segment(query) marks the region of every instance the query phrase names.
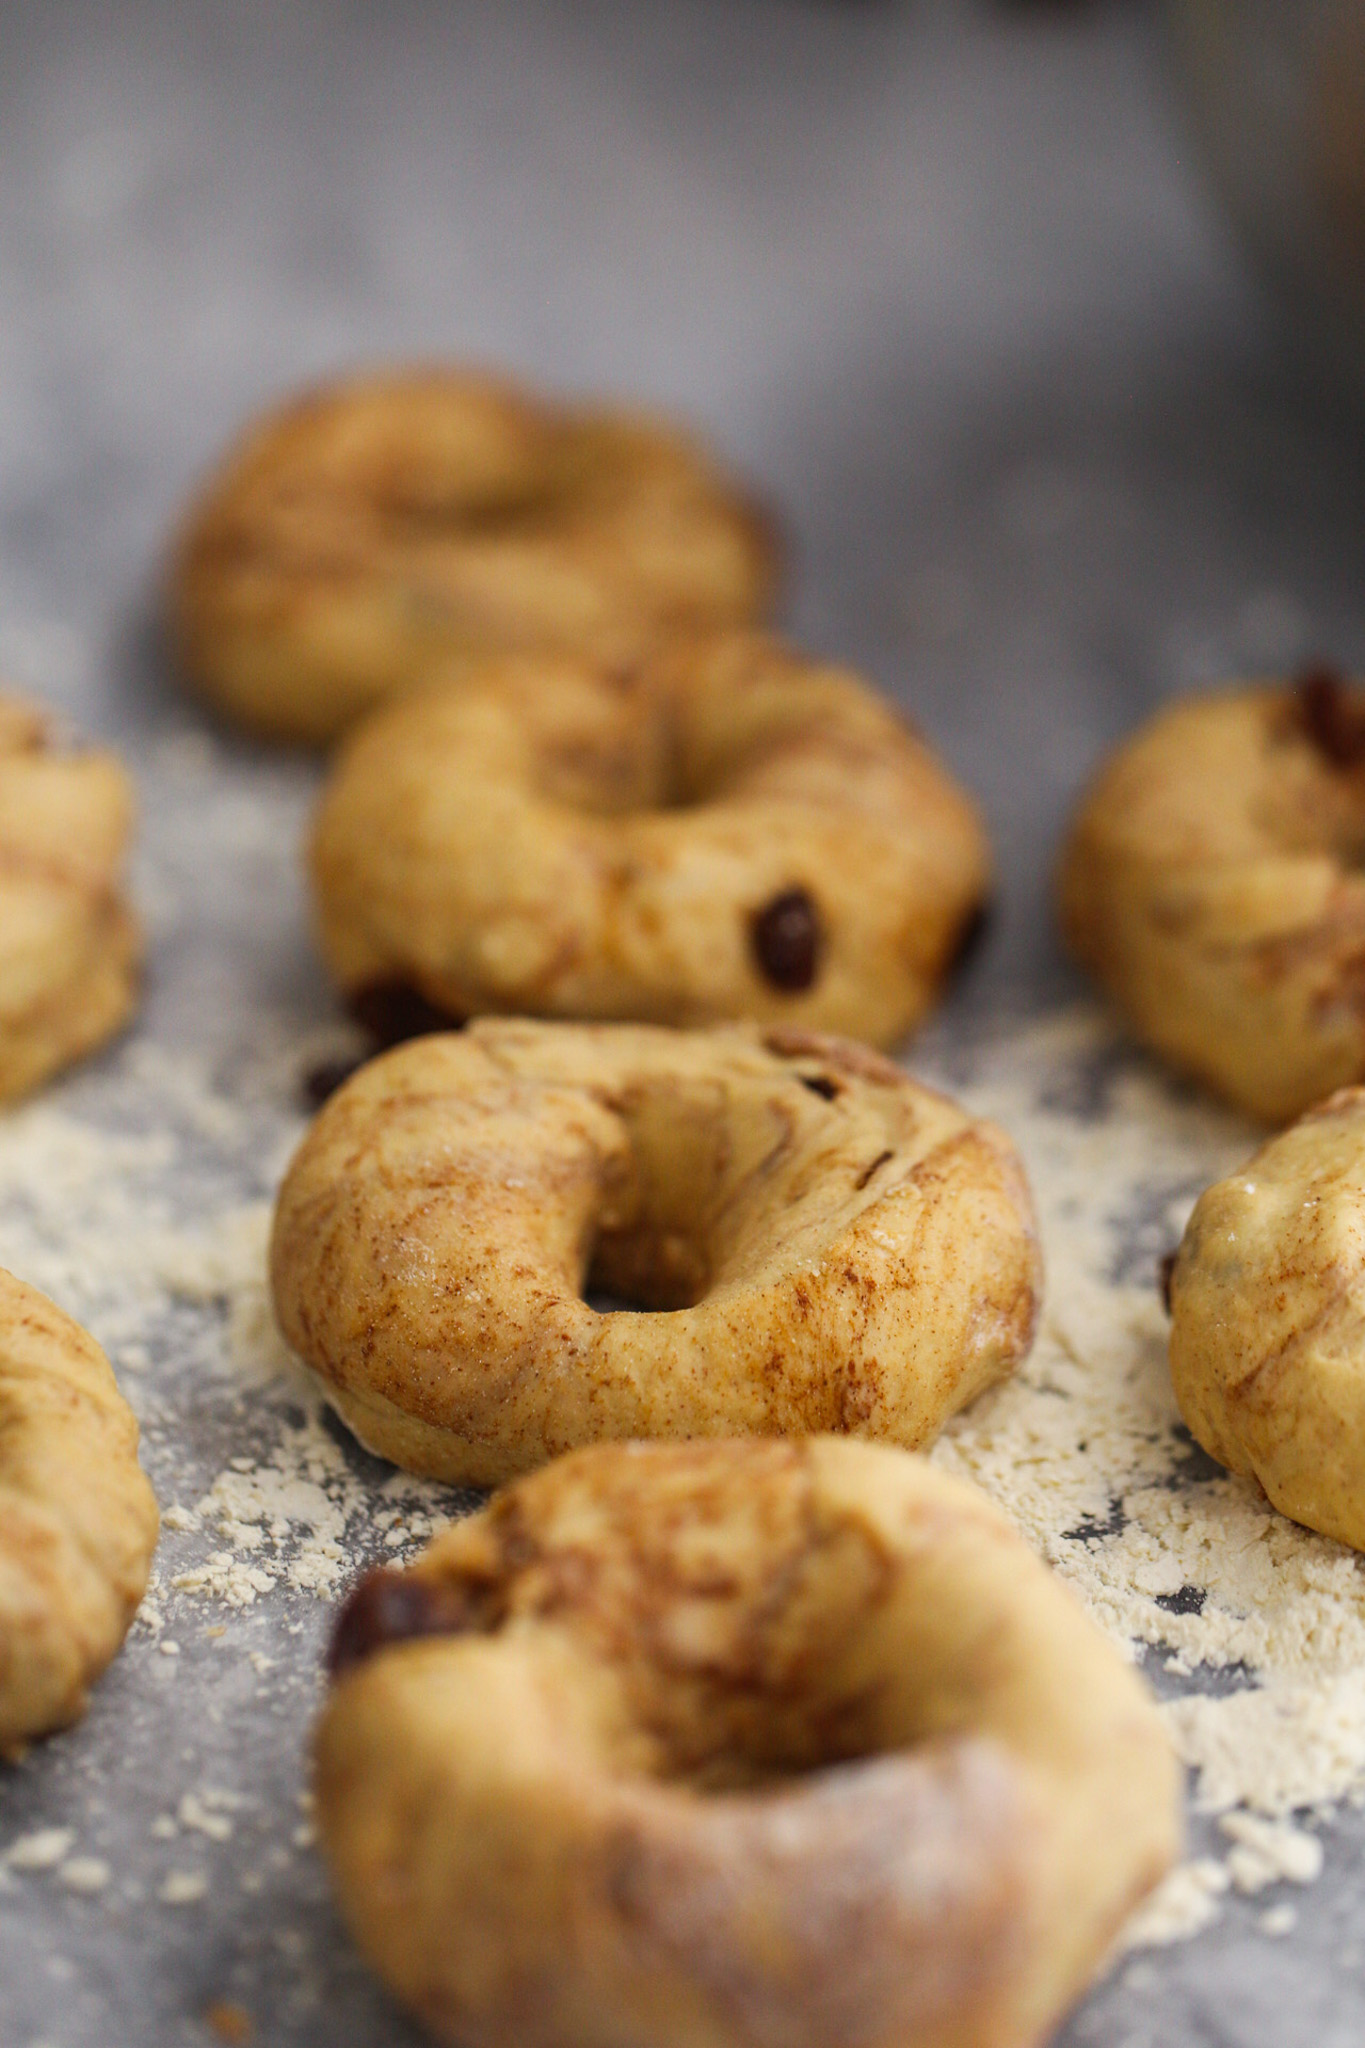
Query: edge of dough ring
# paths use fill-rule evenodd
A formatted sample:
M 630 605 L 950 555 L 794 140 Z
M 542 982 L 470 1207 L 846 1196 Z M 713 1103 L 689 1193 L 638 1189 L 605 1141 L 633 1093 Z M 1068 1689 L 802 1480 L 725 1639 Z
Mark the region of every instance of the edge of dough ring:
M 918 1447 L 932 1440 L 948 1416 L 1015 1368 L 1032 1343 L 1042 1270 L 1027 1180 L 1008 1138 L 859 1044 L 735 1025 L 708 1031 L 483 1019 L 462 1033 L 417 1039 L 361 1068 L 325 1105 L 289 1165 L 277 1201 L 271 1247 L 272 1290 L 283 1334 L 367 1448 L 432 1478 L 495 1485 L 566 1450 L 605 1439 L 850 1433 Z M 600 1313 L 584 1298 L 585 1285 L 658 1307 Z
M 1340 1090 L 1259 1149 L 1242 1168 L 1203 1191 L 1186 1226 L 1171 1277 L 1170 1365 L 1178 1406 L 1190 1431 L 1209 1454 L 1233 1472 L 1254 1477 L 1278 1511 L 1325 1535 L 1365 1551 L 1365 1087 Z
M 1179 1853 L 1181 1774 L 1145 1685 L 993 1506 L 971 1487 L 902 1452 L 843 1438 L 596 1447 L 542 1469 L 436 1540 L 411 1570 L 376 1572 L 353 1593 L 334 1637 L 335 1678 L 314 1733 L 320 1839 L 344 1919 L 369 1963 L 439 2038 L 477 2048 L 993 2048 L 1034 2048 L 1105 1961 L 1122 1923 Z
M 67 752 L 50 744 L 44 714 L 21 700 L 0 695 L 0 1102 L 17 1099 L 103 1046 L 127 1023 L 137 1002 L 142 930 L 123 893 L 122 871 L 132 823 L 133 797 L 128 775 L 113 754 L 93 746 Z
M 104 1354 L 87 1332 L 37 1290 L 0 1269 L 0 1733 L 0 1750 L 13 1751 L 28 1739 L 65 1726 L 85 1712 L 88 1688 L 117 1653 L 144 1593 L 160 1524 L 155 1498 L 137 1459 L 138 1428 Z

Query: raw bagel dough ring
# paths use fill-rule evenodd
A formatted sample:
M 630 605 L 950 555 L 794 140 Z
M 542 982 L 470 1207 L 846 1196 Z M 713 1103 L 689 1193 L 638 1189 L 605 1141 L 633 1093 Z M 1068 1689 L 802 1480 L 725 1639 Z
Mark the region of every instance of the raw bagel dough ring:
M 455 689 L 427 693 L 377 714 L 349 739 L 325 789 L 314 828 L 311 859 L 321 943 L 332 969 L 363 1015 L 376 990 L 410 990 L 455 1021 L 487 1011 L 690 1025 L 746 1016 L 894 1044 L 924 1015 L 981 907 L 989 882 L 989 851 L 973 805 L 891 707 L 848 672 L 809 660 L 763 636 L 735 633 L 673 647 L 627 681 L 579 661 L 500 663 Z
M 116 1654 L 143 1596 L 158 1532 L 158 1507 L 137 1460 L 138 1428 L 103 1353 L 84 1330 L 35 1289 L 0 1269 L 0 1752 L 71 1722 L 85 1711 L 87 1688 Z
M 597 1447 L 543 1469 L 437 1539 L 412 1571 L 374 1573 L 354 1593 L 333 1640 L 334 1682 L 314 1738 L 320 1835 L 344 1918 L 371 1964 L 440 2038 L 480 2048 L 1035 2048 L 1100 1966 L 1125 1917 L 1168 1868 L 1180 1841 L 1180 1775 L 1141 1681 L 986 1499 L 908 1454 L 840 1439 Z
M 1295 1521 L 1365 1550 L 1365 1088 L 1342 1089 L 1263 1147 L 1244 1168 L 1204 1191 L 1189 1220 L 1171 1276 L 1171 1370 L 1184 1421 L 1205 1450 L 1233 1472 L 1255 1476 L 1274 1506 Z
M 20 1096 L 103 1044 L 126 1023 L 136 999 L 141 934 L 120 890 L 132 814 L 132 795 L 125 772 L 111 754 L 100 751 L 63 752 L 48 745 L 44 719 L 31 706 L 0 697 L 0 1101 Z
M 1365 695 L 1319 671 L 1292 688 L 1246 689 L 1173 704 L 1130 738 L 1102 768 L 1076 815 L 1060 871 L 1061 917 L 1068 940 L 1147 1044 L 1258 1118 L 1281 1123 L 1340 1085 L 1365 1074 Z
M 1008 1139 L 862 1047 L 813 1035 L 480 1021 L 463 1034 L 423 1037 L 365 1066 L 326 1103 L 289 1167 L 277 1202 L 271 1259 L 275 1306 L 285 1338 L 323 1380 L 328 1397 L 364 1445 L 417 1473 L 479 1485 L 494 1485 L 567 1449 L 607 1438 L 853 1432 L 916 1447 L 1028 1352 L 1042 1279 L 1027 1185 Z M 583 1298 L 584 1281 L 651 1309 L 598 1314 Z
M 765 523 L 692 443 L 674 429 L 629 411 L 551 406 L 504 381 L 462 370 L 400 369 L 339 381 L 293 399 L 248 429 L 191 510 L 176 548 L 171 580 L 172 632 L 186 676 L 218 708 L 260 733 L 308 741 L 326 741 L 378 701 L 408 691 L 434 664 L 529 649 L 626 663 L 670 631 L 753 622 L 769 612 L 777 550 Z

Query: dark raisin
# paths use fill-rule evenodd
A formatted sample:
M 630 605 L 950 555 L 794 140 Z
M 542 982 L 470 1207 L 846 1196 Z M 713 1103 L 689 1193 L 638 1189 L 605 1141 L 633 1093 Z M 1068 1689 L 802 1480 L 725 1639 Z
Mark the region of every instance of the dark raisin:
M 1301 722 L 1311 742 L 1331 765 L 1348 769 L 1365 761 L 1365 702 L 1359 693 L 1350 689 L 1342 675 L 1327 664 L 1315 664 L 1302 673 L 1296 682 L 1296 697 Z
M 815 1076 L 801 1075 L 797 1077 L 803 1087 L 819 1096 L 826 1101 L 835 1101 L 841 1092 L 839 1084 L 825 1076 Z
M 374 1038 L 382 1049 L 419 1036 L 461 1028 L 466 1020 L 434 1004 L 415 987 L 399 979 L 368 984 L 349 995 L 348 1006 L 352 1015 Z
M 978 951 L 988 931 L 991 919 L 991 910 L 989 904 L 983 902 L 975 905 L 959 929 L 950 958 L 950 971 L 955 972 L 963 967 Z
M 392 1568 L 377 1568 L 361 1578 L 342 1605 L 335 1621 L 326 1657 L 326 1670 L 334 1678 L 389 1645 L 416 1638 L 464 1632 L 475 1620 L 470 1603 L 460 1591 Z
M 822 935 L 817 907 L 809 893 L 800 886 L 782 892 L 752 916 L 750 927 L 750 943 L 760 971 L 775 988 L 794 993 L 810 989 L 816 978 L 822 946 Z
M 1172 1286 L 1174 1273 L 1178 1257 L 1178 1251 L 1172 1250 L 1165 1254 L 1158 1263 L 1157 1282 L 1160 1294 L 1167 1314 L 1170 1315 L 1172 1310 Z

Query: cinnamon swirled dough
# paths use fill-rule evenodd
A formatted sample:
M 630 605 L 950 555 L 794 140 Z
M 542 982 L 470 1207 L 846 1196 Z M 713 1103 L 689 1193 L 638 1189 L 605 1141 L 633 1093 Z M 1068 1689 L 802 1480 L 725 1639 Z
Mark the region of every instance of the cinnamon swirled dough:
M 1185 1422 L 1203 1448 L 1232 1471 L 1253 1476 L 1281 1513 L 1365 1551 L 1365 1088 L 1341 1089 L 1259 1150 L 1240 1170 L 1204 1191 L 1191 1215 L 1172 1272 L 1170 1361 L 1176 1396 Z
M 145 1589 L 158 1530 L 157 1505 L 137 1459 L 138 1429 L 103 1353 L 86 1332 L 37 1290 L 0 1270 L 0 1750 L 70 1723 L 84 1712 L 88 1688 L 117 1653 Z
M 1062 924 L 1074 953 L 1097 977 L 1145 1043 L 1258 1118 L 1281 1123 L 1342 1084 L 1365 1076 L 1365 693 L 1320 670 L 1291 687 L 1248 688 L 1174 703 L 1123 744 L 1095 777 L 1072 827 L 1059 875 Z
M 801 1443 L 606 1446 L 577 1453 L 514 1485 L 435 1542 L 411 1571 L 375 1573 L 357 1589 L 333 1639 L 334 1682 L 315 1735 L 318 1828 L 342 1912 L 362 1950 L 400 1999 L 443 2040 L 484 2048 L 1037 2048 L 1100 1966 L 1126 1917 L 1171 1863 L 1180 1839 L 1180 1773 L 1144 1684 L 982 1494 L 903 1452 L 826 1436 Z
M 946 1418 L 1016 1366 L 1031 1343 L 1042 1278 L 1027 1183 L 1007 1137 L 861 1046 L 812 1034 L 732 1028 L 703 1032 L 482 1019 L 462 1034 L 421 1038 L 366 1065 L 327 1102 L 289 1167 L 277 1204 L 270 1261 L 280 1327 L 362 1443 L 417 1473 L 493 1485 L 566 1449 L 606 1438 L 786 1434 L 844 1430 L 917 1448 L 934 1438 Z M 584 1299 L 585 1284 L 648 1307 L 602 1314 Z
M 740 1017 L 850 1034 L 883 1046 L 899 1042 L 932 1004 L 988 892 L 990 857 L 977 811 L 918 734 L 858 677 L 757 634 L 731 633 L 676 644 L 626 678 L 578 660 L 504 662 L 376 714 L 348 739 L 324 791 L 312 836 L 311 861 L 321 942 L 332 969 L 363 1016 L 376 995 L 396 988 L 454 1019 L 489 1012 L 693 1025 Z
M 516 651 L 580 655 L 620 666 L 669 633 L 763 619 L 775 582 L 775 549 L 765 522 L 685 436 L 651 418 L 620 410 L 555 406 L 499 379 L 456 368 L 389 370 L 339 381 L 290 401 L 246 431 L 190 512 L 176 548 L 170 591 L 173 636 L 188 680 L 228 715 L 269 736 L 326 741 L 374 704 L 413 688 L 436 666 Z
M 128 1019 L 136 998 L 141 933 L 122 893 L 122 873 L 132 818 L 132 795 L 126 775 L 112 755 L 99 750 L 63 751 L 48 743 L 44 719 L 31 706 L 0 698 L 0 1101 L 22 1095 L 112 1037 Z

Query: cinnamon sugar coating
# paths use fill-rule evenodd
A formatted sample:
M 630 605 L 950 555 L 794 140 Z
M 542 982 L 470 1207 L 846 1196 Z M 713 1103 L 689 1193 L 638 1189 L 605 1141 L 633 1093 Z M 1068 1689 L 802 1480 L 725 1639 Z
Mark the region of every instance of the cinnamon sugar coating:
M 1204 1191 L 1191 1216 L 1171 1274 L 1171 1370 L 1181 1414 L 1200 1444 L 1231 1471 L 1254 1476 L 1274 1505 L 1293 1520 L 1365 1550 L 1365 1088 L 1341 1089 L 1259 1150 L 1241 1169 Z
M 578 660 L 502 661 L 375 715 L 350 738 L 322 794 L 310 854 L 320 939 L 331 968 L 354 1001 L 396 983 L 454 1019 L 491 1012 L 694 1025 L 738 1016 L 846 1033 L 886 1046 L 901 1040 L 933 1003 L 989 886 L 989 853 L 977 811 L 918 735 L 858 677 L 759 635 L 736 632 L 678 643 L 625 675 Z
M 1283 1122 L 1339 1086 L 1365 1076 L 1365 691 L 1315 667 L 1295 686 L 1242 689 L 1174 703 L 1128 740 L 1099 771 L 1078 812 L 1062 859 L 1059 892 L 1063 927 L 1074 953 L 1097 976 L 1143 1041 L 1239 1107 L 1266 1121 Z
M 442 2040 L 501 2048 L 1033 2048 L 1093 1974 L 1127 1914 L 1170 1864 L 1179 1840 L 1179 1771 L 1141 1682 L 982 1495 L 903 1453 L 838 1438 L 801 1442 L 605 1446 L 571 1456 L 516 1484 L 437 1540 L 403 1581 L 442 1609 L 449 1632 L 373 1645 L 334 1682 L 315 1736 L 320 1834 L 343 1914 L 370 1962 Z
M 425 1037 L 369 1063 L 327 1102 L 294 1158 L 279 1192 L 271 1270 L 280 1327 L 363 1443 L 411 1470 L 446 1479 L 493 1485 L 570 1448 L 605 1438 L 850 1432 L 919 1447 L 980 1390 L 1012 1371 L 1031 1343 L 1042 1279 L 1029 1194 L 1018 1159 L 1003 1133 L 910 1079 L 870 1049 L 810 1034 L 732 1027 L 705 1032 L 482 1019 L 462 1034 Z M 585 1286 L 644 1306 L 610 1314 L 590 1307 Z
M 458 368 L 410 367 L 343 379 L 289 401 L 247 429 L 191 509 L 176 545 L 170 584 L 171 632 L 190 683 L 234 719 L 270 736 L 323 742 L 368 709 L 421 683 L 433 667 L 515 652 L 580 655 L 619 666 L 670 633 L 753 621 L 766 616 L 775 582 L 776 548 L 766 522 L 684 434 L 647 416 L 619 409 L 555 406 L 501 379 Z

